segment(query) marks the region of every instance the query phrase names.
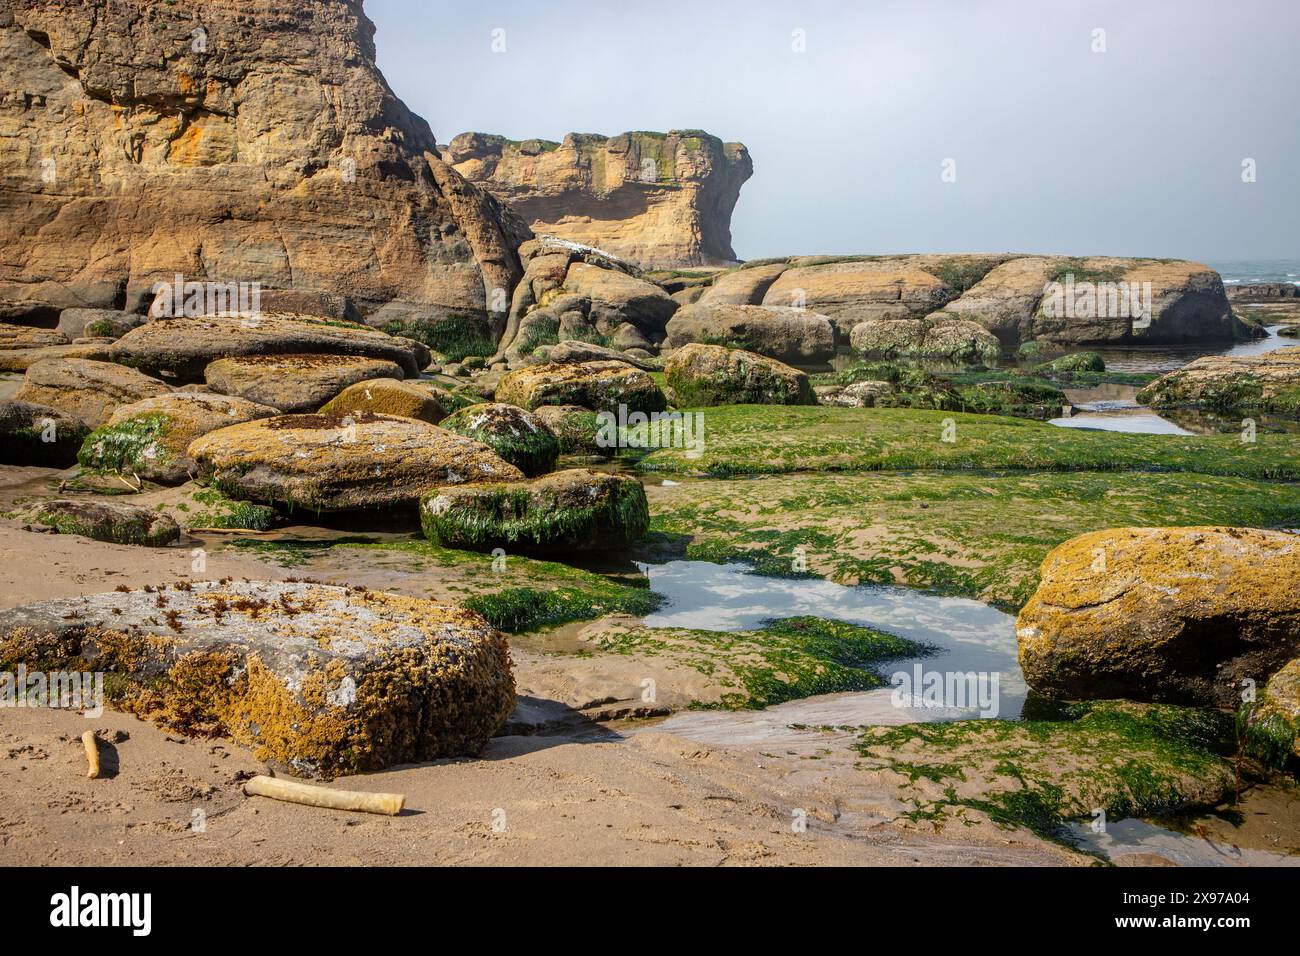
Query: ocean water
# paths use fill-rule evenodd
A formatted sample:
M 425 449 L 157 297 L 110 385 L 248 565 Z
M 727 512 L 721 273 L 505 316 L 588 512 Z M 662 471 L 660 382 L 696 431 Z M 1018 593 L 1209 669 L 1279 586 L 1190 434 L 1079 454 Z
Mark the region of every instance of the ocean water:
M 1280 259 L 1278 260 L 1228 260 L 1207 262 L 1210 266 L 1220 273 L 1226 286 L 1257 283 L 1277 283 L 1288 282 L 1300 285 L 1300 259 Z

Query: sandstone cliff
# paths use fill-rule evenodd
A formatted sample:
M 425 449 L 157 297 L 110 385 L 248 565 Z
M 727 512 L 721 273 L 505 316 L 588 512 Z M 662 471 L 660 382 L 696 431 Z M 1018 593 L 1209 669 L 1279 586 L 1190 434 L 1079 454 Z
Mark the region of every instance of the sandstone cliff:
M 0 0 L 0 299 L 9 318 L 40 323 L 62 308 L 80 306 L 142 309 L 154 284 L 180 273 L 188 280 L 259 282 L 268 289 L 309 290 L 346 296 L 376 325 L 458 316 L 479 318 L 499 335 L 511 290 L 522 272 L 515 249 L 529 235 L 523 223 L 442 163 L 430 127 L 397 99 L 375 66 L 374 29 L 358 0 L 191 0 L 175 5 L 145 0 Z
M 651 269 L 731 263 L 737 259 L 731 245 L 730 219 L 742 185 L 752 174 L 752 162 L 745 147 L 696 130 L 662 133 L 630 132 L 611 137 L 570 133 L 562 143 L 541 140 L 511 141 L 497 135 L 461 133 L 443 151 L 444 159 L 467 180 L 481 185 L 517 211 L 535 231 L 590 245 Z

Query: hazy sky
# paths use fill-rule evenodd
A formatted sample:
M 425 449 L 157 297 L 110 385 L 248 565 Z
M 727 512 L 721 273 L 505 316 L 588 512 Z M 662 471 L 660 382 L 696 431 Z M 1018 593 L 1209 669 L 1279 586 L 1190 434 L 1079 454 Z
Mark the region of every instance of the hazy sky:
M 733 245 L 742 258 L 811 253 L 1010 251 L 1224 259 L 1300 257 L 1300 0 L 863 0 L 857 3 L 714 0 L 635 2 L 556 0 L 365 0 L 376 26 L 380 66 L 399 97 L 428 120 L 442 144 L 464 130 L 560 140 L 565 133 L 698 128 L 747 144 L 756 165 L 733 216 Z M 1242 183 L 1242 161 L 1256 160 L 1257 182 Z M 941 181 L 942 163 L 955 159 L 956 182 Z M 1104 29 L 1105 52 L 1092 52 L 1096 28 Z M 491 50 L 496 29 L 504 30 L 505 53 Z M 805 53 L 792 50 L 795 29 L 806 37 Z

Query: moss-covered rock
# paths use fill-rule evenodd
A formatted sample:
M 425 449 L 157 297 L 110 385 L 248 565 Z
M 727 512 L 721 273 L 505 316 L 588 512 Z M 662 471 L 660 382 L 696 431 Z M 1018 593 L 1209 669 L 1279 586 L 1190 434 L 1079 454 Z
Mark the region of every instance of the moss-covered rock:
M 214 486 L 232 498 L 324 511 L 390 507 L 415 504 L 424 493 L 439 487 L 474 481 L 517 481 L 523 474 L 480 443 L 419 420 L 363 412 L 352 415 L 289 415 L 249 422 L 210 432 L 192 443 L 187 452 Z
M 519 468 L 525 476 L 533 477 L 553 470 L 560 453 L 560 443 L 554 433 L 535 415 L 517 406 L 503 403 L 482 403 L 464 408 L 454 413 L 442 422 L 442 427 L 448 430 L 486 444 L 502 458 Z
M 1137 401 L 1157 408 L 1194 405 L 1221 412 L 1244 411 L 1273 412 L 1284 414 L 1300 414 L 1300 347 L 1288 347 L 1257 355 L 1202 357 L 1156 380 L 1138 393 Z
M 442 546 L 480 549 L 498 546 L 522 549 L 553 548 L 602 549 L 622 546 L 642 536 L 648 527 L 649 513 L 645 490 L 634 477 L 577 469 L 555 472 L 535 481 L 447 487 L 426 495 L 421 504 L 421 517 L 426 538 Z
M 269 530 L 280 520 L 274 507 L 249 502 L 230 499 L 214 488 L 207 488 L 196 492 L 191 496 L 198 509 L 187 513 L 186 527 L 190 530 L 239 530 L 259 532 Z
M 56 499 L 37 503 L 20 512 L 20 519 L 34 527 L 48 529 L 60 534 L 72 534 L 112 543 L 162 547 L 178 539 L 180 534 L 179 526 L 169 515 L 125 503 L 74 499 Z
M 856 324 L 850 334 L 850 343 L 855 352 L 868 356 L 942 359 L 967 364 L 989 364 L 998 362 L 1001 348 L 998 340 L 982 326 L 974 322 L 943 317 L 934 317 L 903 319 L 870 319 Z
M 598 441 L 602 421 L 597 413 L 589 409 L 573 405 L 556 406 L 541 406 L 534 411 L 535 416 L 548 427 L 558 440 L 561 454 L 580 455 L 610 455 L 614 449 L 604 447 Z
M 367 412 L 413 418 L 436 425 L 448 416 L 446 409 L 430 389 L 417 387 L 409 382 L 391 378 L 375 378 L 350 385 L 319 409 L 321 414 L 341 414 Z
M 57 408 L 80 419 L 92 429 L 103 424 L 117 407 L 171 392 L 169 385 L 132 369 L 108 362 L 74 358 L 60 358 L 37 362 L 27 369 L 22 387 L 13 396 L 15 400 Z
M 665 367 L 665 381 L 673 392 L 675 404 L 680 407 L 751 404 L 810 405 L 817 402 L 806 374 L 776 360 L 742 350 L 704 344 L 689 344 L 675 351 L 669 358 Z
M 305 582 L 184 582 L 39 603 L 0 612 L 0 666 L 105 671 L 112 704 L 186 735 L 227 735 L 253 750 L 258 760 L 272 761 L 304 774 L 334 775 L 381 768 L 397 763 L 477 754 L 514 708 L 514 686 L 506 640 L 475 613 L 428 600 Z
M 75 463 L 78 449 L 90 430 L 80 419 L 68 413 L 52 407 L 12 400 L 0 400 L 0 465 L 29 465 L 62 468 Z
M 1035 370 L 1055 378 L 1068 378 L 1081 373 L 1100 373 L 1106 370 L 1105 362 L 1100 354 L 1090 351 L 1083 351 L 1062 356 L 1035 366 Z
M 116 408 L 105 424 L 87 436 L 80 449 L 77 460 L 85 471 L 119 474 L 167 484 L 182 484 L 198 467 L 187 455 L 188 446 L 196 438 L 218 428 L 279 414 L 275 408 L 233 396 L 179 390 Z
M 239 396 L 287 412 L 315 411 L 349 385 L 369 379 L 402 378 L 402 368 L 392 361 L 362 356 L 326 354 L 289 354 L 240 356 L 215 360 L 204 369 L 204 378 L 210 388 L 223 394 Z
M 1270 766 L 1281 767 L 1292 756 L 1300 757 L 1300 658 L 1289 662 L 1273 674 L 1255 702 L 1244 707 L 1246 741 L 1249 752 Z
M 617 414 L 620 405 L 626 406 L 628 412 L 647 413 L 666 410 L 667 401 L 662 391 L 648 373 L 620 361 L 598 361 L 578 363 L 551 363 L 514 370 L 502 377 L 495 393 L 495 400 L 531 410 L 544 405 L 579 405 L 598 411 L 609 411 Z
M 1018 616 L 1019 661 L 1028 685 L 1048 696 L 1074 700 L 1122 697 L 1148 701 L 1235 706 L 1245 680 L 1263 681 L 1300 652 L 1300 535 L 1244 528 L 1186 527 L 1178 528 L 1119 528 L 1082 535 L 1057 547 L 1044 559 L 1039 587 Z

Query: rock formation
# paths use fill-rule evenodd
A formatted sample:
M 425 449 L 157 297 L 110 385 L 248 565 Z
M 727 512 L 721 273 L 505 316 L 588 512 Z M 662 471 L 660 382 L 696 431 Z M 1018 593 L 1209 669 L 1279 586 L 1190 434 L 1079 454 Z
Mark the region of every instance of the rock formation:
M 645 268 L 674 268 L 734 262 L 736 257 L 731 244 L 730 219 L 742 185 L 753 173 L 752 161 L 743 143 L 728 143 L 697 129 L 666 133 L 628 132 L 612 137 L 571 133 L 560 143 L 536 139 L 519 142 L 481 133 L 461 133 L 442 152 L 454 170 L 510 205 L 536 231 L 587 244 L 628 259 Z
M 326 0 L 306 6 L 291 0 L 193 0 L 182 5 L 126 0 L 106 4 L 67 0 L 0 0 L 0 199 L 7 213 L 0 221 L 0 302 L 6 319 L 51 326 L 58 309 L 107 306 L 141 312 L 158 281 L 258 282 L 269 290 L 306 290 L 349 297 L 373 325 L 468 317 L 499 326 L 521 269 L 514 249 L 528 234 L 522 222 L 442 163 L 430 127 L 396 98 L 375 66 L 374 28 L 357 0 Z

